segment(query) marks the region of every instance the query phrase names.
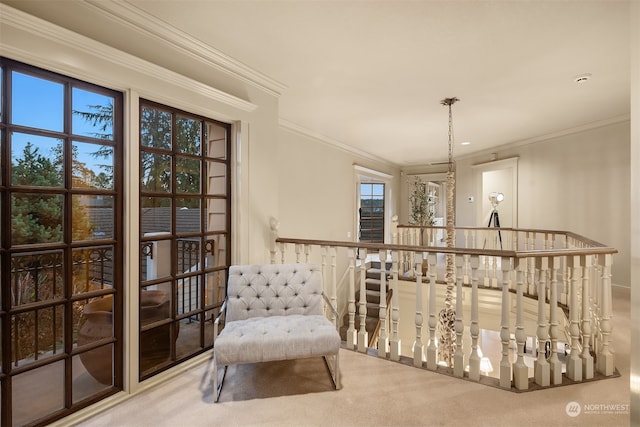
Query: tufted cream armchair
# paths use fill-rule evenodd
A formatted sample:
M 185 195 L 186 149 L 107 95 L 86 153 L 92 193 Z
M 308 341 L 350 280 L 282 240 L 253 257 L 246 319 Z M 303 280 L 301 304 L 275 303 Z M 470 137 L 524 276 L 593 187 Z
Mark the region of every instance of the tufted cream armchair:
M 261 265 L 230 266 L 227 295 L 219 316 L 214 321 L 213 375 L 215 401 L 218 401 L 228 365 L 322 356 L 336 389 L 340 389 L 339 364 L 339 351 L 341 340 L 335 325 L 328 320 L 325 314 L 325 303 L 337 319 L 338 315 L 323 292 L 322 273 L 318 265 L 310 264 L 269 264 Z M 224 328 L 218 333 L 221 318 L 226 320 Z M 218 371 L 219 365 L 224 367 L 220 382 Z M 335 361 L 332 367 L 328 359 Z

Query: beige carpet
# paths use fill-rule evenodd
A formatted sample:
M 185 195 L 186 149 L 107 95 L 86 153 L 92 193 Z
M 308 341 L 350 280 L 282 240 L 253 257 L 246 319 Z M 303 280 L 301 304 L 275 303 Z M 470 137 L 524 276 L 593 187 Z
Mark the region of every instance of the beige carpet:
M 156 388 L 150 389 L 80 425 L 85 426 L 449 426 L 629 426 L 629 364 L 630 338 L 629 289 L 615 287 L 614 292 L 614 337 L 617 368 L 622 376 L 616 378 L 525 393 L 515 393 L 461 380 L 346 350 L 341 350 L 342 390 L 333 390 L 322 359 L 313 359 L 237 366 L 229 368 L 219 403 L 214 403 L 209 363 L 198 366 Z M 581 413 L 573 418 L 567 414 L 567 406 L 576 401 Z

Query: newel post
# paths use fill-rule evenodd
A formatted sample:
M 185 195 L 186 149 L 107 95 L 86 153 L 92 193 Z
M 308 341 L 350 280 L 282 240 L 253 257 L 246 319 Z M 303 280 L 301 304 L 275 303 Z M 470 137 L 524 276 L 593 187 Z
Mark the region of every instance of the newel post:
M 597 371 L 607 376 L 613 375 L 614 369 L 614 356 L 610 350 L 610 337 L 612 330 L 611 320 L 612 312 L 611 277 L 612 254 L 599 255 L 599 262 L 602 268 L 601 287 L 601 318 L 600 325 L 602 336 L 602 345 L 597 357 Z
M 272 217 L 269 223 L 271 232 L 270 257 L 270 263 L 275 265 L 276 261 L 277 245 L 276 241 L 278 237 L 279 221 Z

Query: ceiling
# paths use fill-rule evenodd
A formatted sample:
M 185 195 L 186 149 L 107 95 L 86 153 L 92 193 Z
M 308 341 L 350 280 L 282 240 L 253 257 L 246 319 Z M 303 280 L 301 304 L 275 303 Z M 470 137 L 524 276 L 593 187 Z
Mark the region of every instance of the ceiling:
M 0 0 L 10 5 L 137 56 L 198 79 L 244 99 L 249 96 L 231 83 L 222 84 L 221 69 L 202 66 L 203 54 L 226 60 L 234 70 L 245 70 L 279 93 L 280 123 L 403 167 L 447 160 L 448 110 L 439 101 L 450 96 L 461 100 L 453 105 L 455 156 L 465 156 L 507 144 L 534 141 L 570 130 L 629 119 L 630 103 L 629 1 L 379 1 L 241 0 L 218 1 L 138 0 L 34 1 Z M 580 85 L 573 79 L 587 72 L 593 76 Z M 188 45 L 197 46 L 197 50 L 181 49 Z M 159 37 L 173 41 L 167 45 Z

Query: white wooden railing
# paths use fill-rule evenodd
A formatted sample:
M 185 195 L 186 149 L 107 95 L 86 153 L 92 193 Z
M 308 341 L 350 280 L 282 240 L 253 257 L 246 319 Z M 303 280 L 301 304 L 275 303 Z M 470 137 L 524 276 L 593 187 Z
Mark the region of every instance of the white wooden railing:
M 380 280 L 393 290 L 390 310 L 383 293 L 380 299 L 380 315 L 385 326 L 381 328 L 375 350 L 379 357 L 397 361 L 403 356 L 412 357 L 415 366 L 437 371 L 448 370 L 455 376 L 480 381 L 482 371 L 479 344 L 480 327 L 487 309 L 480 306 L 481 295 L 492 292 L 499 300 L 500 324 L 495 326 L 500 333 L 501 354 L 498 375 L 499 384 L 502 388 L 524 390 L 529 387 L 529 369 L 525 362 L 526 318 L 532 317 L 537 325 L 534 337 L 538 347 L 533 369 L 533 381 L 540 387 L 561 384 L 564 376 L 575 382 L 615 374 L 614 356 L 611 350 L 612 315 L 611 282 L 612 257 L 616 250 L 569 232 L 527 229 L 458 227 L 454 230 L 456 247 L 444 247 L 448 230 L 443 227 L 421 227 L 392 224 L 392 244 L 380 244 L 288 238 L 278 236 L 277 221 L 272 226 L 271 262 L 318 262 L 322 264 L 326 290 L 332 303 L 348 316 L 346 347 L 361 352 L 369 352 L 367 332 L 365 328 L 366 304 L 365 277 L 368 253 L 391 263 L 390 274 L 381 269 Z M 439 360 L 436 332 L 444 287 L 447 260 L 455 264 L 455 273 L 449 284 L 454 289 L 455 307 L 455 343 L 450 364 Z M 415 311 L 411 314 L 400 311 L 399 286 L 413 286 L 407 283 L 415 283 Z M 411 355 L 402 355 L 400 329 L 401 322 L 411 322 L 416 330 Z M 565 342 L 569 348 L 564 375 L 558 352 L 558 342 Z M 360 316 L 359 330 L 355 329 L 355 317 Z M 356 301 L 356 285 L 360 288 L 360 299 Z M 510 350 L 511 339 L 515 339 L 515 349 Z M 566 327 L 562 325 L 561 319 L 566 319 Z M 337 324 L 343 319 L 332 318 Z M 346 280 L 337 282 L 339 276 Z

